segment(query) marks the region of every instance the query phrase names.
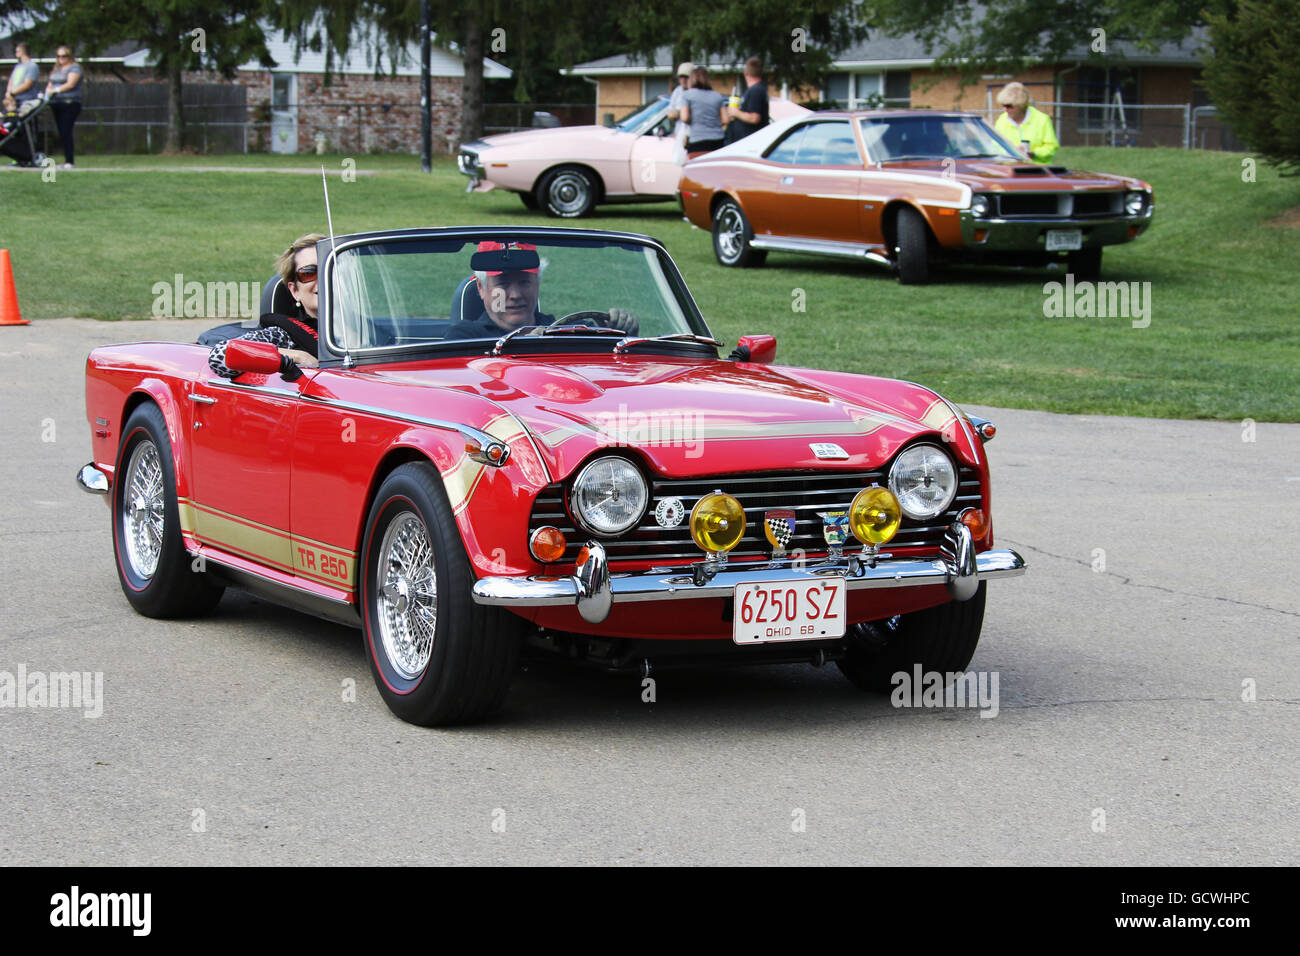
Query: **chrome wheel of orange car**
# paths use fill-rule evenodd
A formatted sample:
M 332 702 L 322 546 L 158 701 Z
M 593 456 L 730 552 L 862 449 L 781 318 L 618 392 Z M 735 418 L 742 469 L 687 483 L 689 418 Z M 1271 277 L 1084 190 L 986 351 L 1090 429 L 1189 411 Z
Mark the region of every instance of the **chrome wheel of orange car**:
M 538 191 L 541 202 L 548 215 L 564 218 L 574 218 L 587 215 L 595 206 L 597 187 L 590 172 L 578 167 L 569 166 L 553 170 L 544 177 Z
M 512 677 L 524 626 L 522 619 L 506 611 L 474 604 L 471 595 L 475 577 L 438 471 L 427 461 L 399 465 L 380 485 L 366 523 L 359 566 L 360 606 L 366 650 L 377 688 L 391 710 L 406 721 L 427 726 L 465 723 L 482 719 L 500 708 Z
M 720 204 L 714 214 L 712 231 L 715 255 L 720 264 L 725 266 L 746 267 L 761 265 L 766 256 L 766 252 L 753 249 L 750 243 L 753 237 L 753 232 L 742 210 L 735 201 L 727 199 Z
M 396 517 L 388 527 L 381 546 L 378 566 L 377 597 L 380 606 L 379 623 L 384 651 L 391 665 L 407 679 L 418 677 L 426 666 L 432 650 L 437 618 L 437 585 L 431 546 L 423 523 L 414 512 L 405 512 Z
M 122 590 L 136 611 L 150 617 L 171 617 L 204 614 L 215 606 L 225 589 L 206 574 L 201 563 L 192 562 L 182 540 L 171 446 L 164 417 L 157 406 L 146 402 L 131 413 L 124 427 L 112 491 L 113 534 L 116 562 Z

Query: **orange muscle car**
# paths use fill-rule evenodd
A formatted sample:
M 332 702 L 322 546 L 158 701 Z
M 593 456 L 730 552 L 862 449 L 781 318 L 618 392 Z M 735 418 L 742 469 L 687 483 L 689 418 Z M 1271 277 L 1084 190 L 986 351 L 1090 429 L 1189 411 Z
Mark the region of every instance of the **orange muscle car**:
M 678 190 L 687 221 L 712 231 L 716 258 L 725 266 L 760 266 L 769 250 L 866 258 L 892 267 L 902 283 L 925 283 L 933 265 L 944 260 L 1039 266 L 1062 260 L 1078 279 L 1098 277 L 1103 247 L 1133 239 L 1148 228 L 1153 214 L 1152 188 L 1141 180 L 1027 163 L 976 114 L 926 110 L 824 111 L 788 119 L 687 163 Z

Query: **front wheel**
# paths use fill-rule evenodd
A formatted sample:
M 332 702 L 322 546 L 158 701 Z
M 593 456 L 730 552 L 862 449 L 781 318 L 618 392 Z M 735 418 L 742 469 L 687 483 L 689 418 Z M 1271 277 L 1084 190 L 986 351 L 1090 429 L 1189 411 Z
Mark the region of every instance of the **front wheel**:
M 535 211 L 539 209 L 539 203 L 535 194 L 531 192 L 518 193 L 523 204 L 527 209 Z
M 899 210 L 896 222 L 896 236 L 895 255 L 898 277 L 900 284 L 925 284 L 930 275 L 928 226 L 919 212 L 909 207 L 905 207 Z
M 361 559 L 361 603 L 366 651 L 377 688 L 391 710 L 405 721 L 424 726 L 461 724 L 483 719 L 500 708 L 513 676 L 524 622 L 506 610 L 476 605 L 470 595 L 475 579 L 438 473 L 429 463 L 409 463 L 394 470 L 382 483 L 368 517 Z
M 901 672 L 911 675 L 918 664 L 922 673 L 937 672 L 944 675 L 945 686 L 949 675 L 964 673 L 979 642 L 985 605 L 986 583 L 981 582 L 974 596 L 966 601 L 951 601 L 940 606 L 897 616 L 886 621 L 857 625 L 850 631 L 847 655 L 837 663 L 845 676 L 860 689 L 887 694 L 892 688 L 894 674 Z
M 563 218 L 575 218 L 588 215 L 596 205 L 597 187 L 592 173 L 579 167 L 568 166 L 554 169 L 544 177 L 538 189 L 539 200 L 547 215 Z
M 1067 270 L 1074 275 L 1076 281 L 1096 281 L 1100 276 L 1103 249 L 1099 247 L 1086 248 L 1070 253 L 1067 258 Z
M 114 474 L 112 502 L 113 542 L 119 578 L 125 596 L 137 612 L 156 619 L 207 614 L 216 606 L 225 588 L 214 583 L 201 568 L 192 563 L 181 536 L 173 456 L 163 415 L 157 406 L 148 402 L 138 407 L 126 421 Z
M 734 200 L 726 199 L 718 206 L 713 218 L 712 231 L 715 256 L 721 265 L 742 268 L 762 265 L 766 258 L 766 252 L 752 248 L 753 231 L 744 213 Z

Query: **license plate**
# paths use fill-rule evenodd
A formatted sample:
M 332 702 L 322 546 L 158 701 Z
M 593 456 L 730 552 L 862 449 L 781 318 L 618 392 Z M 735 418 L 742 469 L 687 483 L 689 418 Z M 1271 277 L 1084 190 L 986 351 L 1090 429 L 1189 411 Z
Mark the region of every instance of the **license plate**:
M 812 640 L 843 637 L 846 629 L 845 616 L 846 585 L 844 579 L 830 579 L 823 581 L 800 581 L 737 585 L 734 592 L 733 641 L 738 644 L 754 644 L 783 641 Z
M 1082 230 L 1074 230 L 1047 230 L 1046 235 L 1046 251 L 1069 251 L 1082 249 Z

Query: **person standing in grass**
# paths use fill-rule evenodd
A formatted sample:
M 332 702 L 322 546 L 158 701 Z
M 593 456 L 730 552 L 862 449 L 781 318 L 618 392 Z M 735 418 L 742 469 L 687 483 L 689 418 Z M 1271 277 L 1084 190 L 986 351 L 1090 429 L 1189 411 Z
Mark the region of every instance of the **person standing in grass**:
M 37 98 L 40 92 L 37 83 L 39 76 L 39 65 L 30 57 L 30 48 L 26 42 L 19 42 L 14 46 L 17 62 L 10 76 L 6 90 L 6 96 L 11 96 L 16 104 L 16 108 L 21 108 L 22 104 Z
M 998 94 L 997 101 L 1004 111 L 995 121 L 995 130 L 1001 136 L 1027 160 L 1040 163 L 1048 163 L 1060 147 L 1051 119 L 1031 105 L 1027 89 L 1021 82 L 1013 82 L 1006 85 Z
M 689 140 L 686 145 L 687 153 L 710 151 L 723 146 L 724 131 L 723 109 L 726 98 L 712 90 L 708 69 L 698 65 L 692 72 L 690 86 L 684 95 L 680 116 L 689 126 Z
M 61 45 L 57 49 L 56 64 L 46 88 L 46 96 L 50 103 L 63 147 L 65 158 L 64 168 L 74 168 L 74 154 L 73 126 L 82 108 L 82 85 L 83 71 L 81 65 L 75 61 L 69 46 Z

